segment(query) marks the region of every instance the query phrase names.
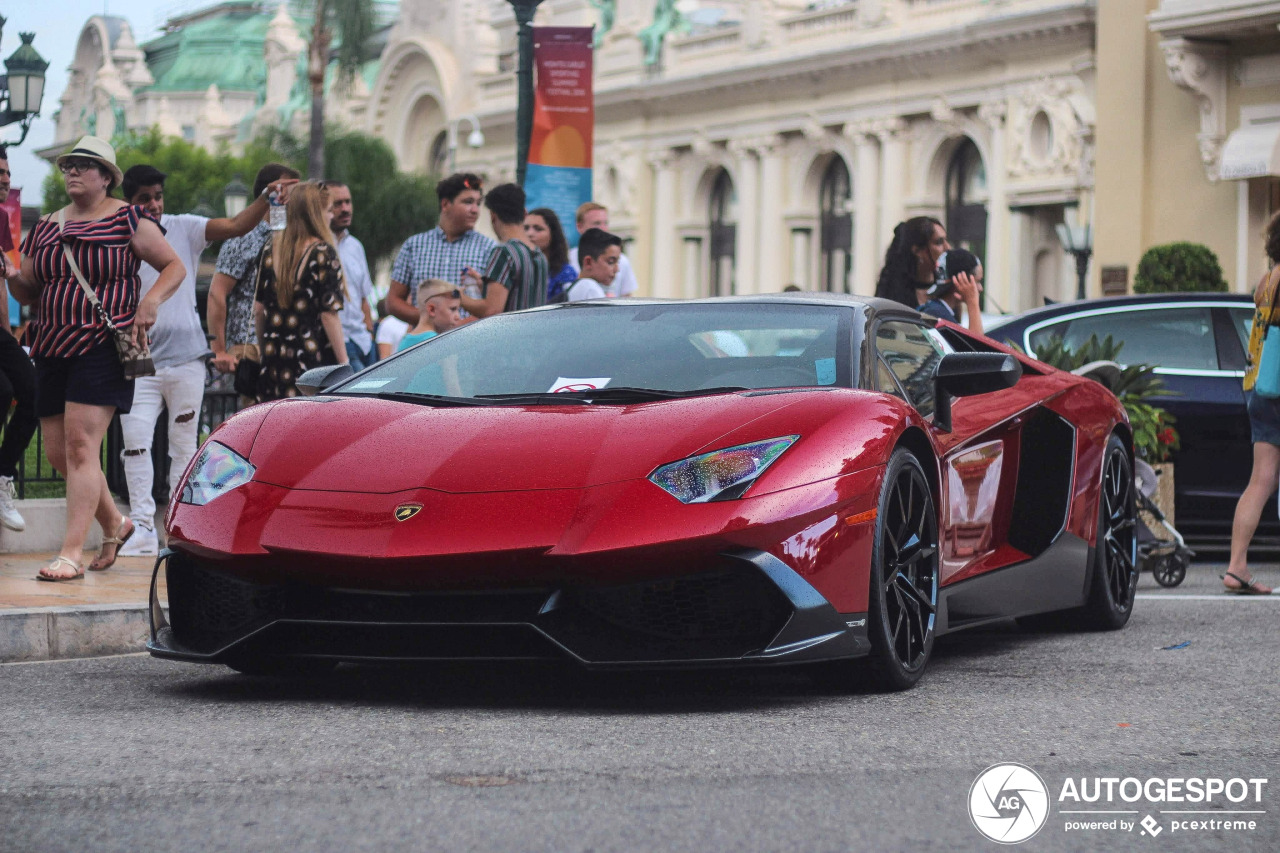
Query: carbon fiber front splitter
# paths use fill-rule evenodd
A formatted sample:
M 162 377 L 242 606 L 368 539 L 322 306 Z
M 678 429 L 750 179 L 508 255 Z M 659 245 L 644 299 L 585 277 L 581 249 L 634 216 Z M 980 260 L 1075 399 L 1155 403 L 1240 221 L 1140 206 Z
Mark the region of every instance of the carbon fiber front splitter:
M 592 669 L 758 666 L 857 658 L 869 652 L 865 614 L 841 614 L 811 585 L 778 558 L 755 549 L 723 553 L 714 572 L 615 586 L 566 586 L 562 588 L 445 593 L 398 594 L 256 586 L 209 569 L 184 552 L 165 549 L 156 562 L 151 585 L 149 652 L 156 657 L 199 663 L 220 663 L 260 659 L 319 659 L 345 661 L 484 660 L 567 660 Z M 160 602 L 159 577 L 163 567 L 168 581 L 169 613 Z

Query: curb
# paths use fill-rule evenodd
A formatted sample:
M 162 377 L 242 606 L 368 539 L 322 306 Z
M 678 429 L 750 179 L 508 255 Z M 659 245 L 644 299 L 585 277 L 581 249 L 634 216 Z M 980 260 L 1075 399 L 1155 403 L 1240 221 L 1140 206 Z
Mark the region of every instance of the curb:
M 122 605 L 85 605 L 77 607 L 28 608 L 0 610 L 0 662 L 44 661 L 143 652 L 149 630 L 148 606 L 144 604 Z

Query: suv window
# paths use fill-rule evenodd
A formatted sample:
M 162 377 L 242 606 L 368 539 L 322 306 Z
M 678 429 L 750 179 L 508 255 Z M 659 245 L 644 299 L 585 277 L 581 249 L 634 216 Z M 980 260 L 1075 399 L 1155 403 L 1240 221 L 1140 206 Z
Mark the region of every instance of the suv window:
M 1212 309 L 1208 307 L 1137 307 L 1132 310 L 1118 311 L 1066 318 L 1056 323 L 1038 329 L 1029 336 L 1029 349 L 1035 353 L 1053 336 L 1061 336 L 1069 350 L 1078 347 L 1095 334 L 1100 341 L 1109 335 L 1116 341 L 1125 343 L 1119 357 L 1126 364 L 1144 363 L 1163 368 L 1206 370 L 1218 370 L 1219 366 L 1212 319 Z
M 920 325 L 904 321 L 884 321 L 877 327 L 875 344 L 880 358 L 905 391 L 911 404 L 925 417 L 933 414 L 935 405 L 933 380 L 936 366 L 943 354 L 941 347 L 930 335 L 930 330 Z

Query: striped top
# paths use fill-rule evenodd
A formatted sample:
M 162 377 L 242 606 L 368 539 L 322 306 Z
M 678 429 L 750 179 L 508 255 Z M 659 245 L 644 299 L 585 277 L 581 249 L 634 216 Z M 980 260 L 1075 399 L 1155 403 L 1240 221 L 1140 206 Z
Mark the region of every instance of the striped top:
M 87 221 L 65 221 L 61 236 L 55 216 L 42 218 L 23 240 L 21 253 L 32 260 L 36 277 L 43 283 L 34 320 L 29 324 L 23 339 L 34 357 L 67 357 L 82 354 L 110 339 L 110 331 L 89 301 L 69 265 L 62 249 L 62 240 L 67 242 L 82 273 L 116 326 L 128 328 L 132 324 L 139 298 L 139 258 L 129 247 L 141 219 L 147 216 L 141 206 L 124 206 L 103 219 Z
M 536 248 L 532 249 L 518 239 L 513 239 L 496 247 L 491 254 L 483 276 L 485 295 L 490 283 L 497 283 L 507 287 L 508 291 L 503 312 L 518 311 L 546 304 L 548 268 L 545 256 Z

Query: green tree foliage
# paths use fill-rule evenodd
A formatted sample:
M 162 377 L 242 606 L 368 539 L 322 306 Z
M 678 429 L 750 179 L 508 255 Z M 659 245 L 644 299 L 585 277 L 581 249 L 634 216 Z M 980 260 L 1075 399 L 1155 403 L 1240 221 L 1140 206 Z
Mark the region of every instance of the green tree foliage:
M 401 243 L 411 235 L 435 226 L 439 210 L 433 180 L 425 176 L 398 172 L 394 152 L 383 140 L 356 132 L 329 132 L 326 142 L 326 177 L 347 184 L 351 190 L 355 214 L 351 231 L 364 244 L 371 265 L 377 266 L 389 262 Z
M 1142 256 L 1135 275 L 1134 292 L 1139 293 L 1198 292 L 1202 291 L 1225 292 L 1228 288 L 1218 258 L 1207 246 L 1189 242 L 1176 242 L 1152 247 Z

